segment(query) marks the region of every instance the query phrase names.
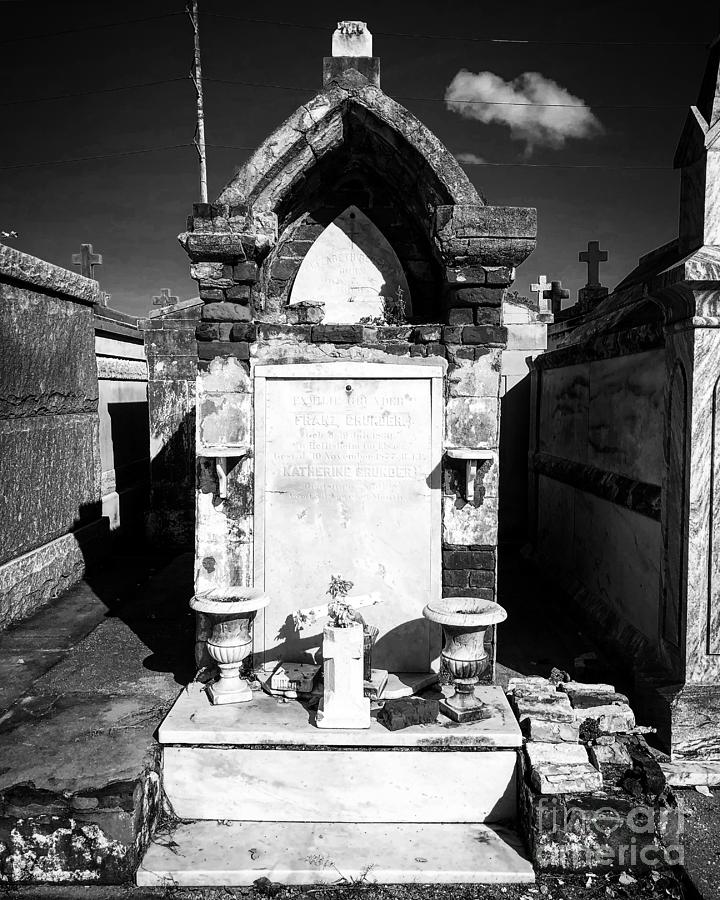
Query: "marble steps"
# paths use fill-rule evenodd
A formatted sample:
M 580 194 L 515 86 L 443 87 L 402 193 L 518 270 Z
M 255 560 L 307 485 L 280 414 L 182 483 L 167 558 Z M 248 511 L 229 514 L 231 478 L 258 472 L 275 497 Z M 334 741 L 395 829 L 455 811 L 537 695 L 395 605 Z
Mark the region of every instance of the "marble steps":
M 158 731 L 162 749 L 162 782 L 165 795 L 177 818 L 192 820 L 229 820 L 265 822 L 412 823 L 467 823 L 513 821 L 517 814 L 516 767 L 522 736 L 502 690 L 496 686 L 483 686 L 477 691 L 492 712 L 491 718 L 460 726 L 441 716 L 435 724 L 408 727 L 392 733 L 374 719 L 367 730 L 328 730 L 316 728 L 312 714 L 299 703 L 278 703 L 277 699 L 260 694 L 241 706 L 212 706 L 203 694 L 182 693 Z
M 139 886 L 183 887 L 248 886 L 261 877 L 286 885 L 373 883 L 389 884 L 534 883 L 533 865 L 527 860 L 519 836 L 509 829 L 478 823 L 447 824 L 429 823 L 396 824 L 319 822 L 311 823 L 213 821 L 198 821 L 179 825 L 155 836 L 136 875 Z
M 342 749 L 278 749 L 227 747 L 164 747 L 162 778 L 166 799 L 179 819 L 230 819 L 246 821 L 403 823 L 456 822 L 493 822 L 514 820 L 517 808 L 516 771 L 516 750 L 481 751 L 461 750 L 450 751 Z

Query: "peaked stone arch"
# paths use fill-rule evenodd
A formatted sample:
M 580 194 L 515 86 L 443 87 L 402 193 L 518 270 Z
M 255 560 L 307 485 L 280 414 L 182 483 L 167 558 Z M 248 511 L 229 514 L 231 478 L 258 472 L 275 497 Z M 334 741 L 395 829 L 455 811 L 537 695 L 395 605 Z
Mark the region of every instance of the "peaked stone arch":
M 414 175 L 417 190 L 430 205 L 482 203 L 478 193 L 455 158 L 436 136 L 413 115 L 375 86 L 366 82 L 356 87 L 334 83 L 301 107 L 267 138 L 226 186 L 218 198 L 220 204 L 246 204 L 258 211 L 274 212 L 285 195 L 328 153 L 351 144 L 367 159 L 378 157 L 379 166 L 392 155 L 399 156 L 406 169 Z

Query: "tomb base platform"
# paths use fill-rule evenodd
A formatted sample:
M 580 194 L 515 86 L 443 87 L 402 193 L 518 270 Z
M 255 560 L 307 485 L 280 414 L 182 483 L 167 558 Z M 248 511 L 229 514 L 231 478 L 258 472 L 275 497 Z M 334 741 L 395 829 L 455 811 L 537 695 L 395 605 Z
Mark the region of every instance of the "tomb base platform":
M 157 836 L 138 871 L 136 880 L 140 886 L 248 886 L 261 877 L 286 885 L 332 884 L 357 882 L 365 884 L 533 883 L 535 879 L 532 865 L 526 858 L 519 837 L 511 830 L 479 824 L 409 824 L 274 823 L 260 826 L 255 823 L 205 821 L 179 825 L 175 830 Z
M 369 730 L 319 729 L 315 723 L 316 711 L 298 700 L 284 701 L 258 690 L 249 704 L 215 707 L 198 685 L 182 692 L 157 733 L 162 747 L 162 785 L 173 814 L 185 822 L 156 837 L 138 873 L 138 884 L 245 885 L 262 876 L 288 884 L 313 884 L 360 877 L 370 867 L 368 879 L 383 883 L 440 883 L 533 881 L 532 868 L 515 833 L 508 829 L 517 817 L 516 771 L 522 735 L 503 692 L 499 686 L 478 686 L 478 697 L 492 712 L 487 719 L 459 724 L 440 714 L 435 722 L 390 732 L 372 716 Z M 423 695 L 439 699 L 453 690 L 451 686 L 429 689 Z

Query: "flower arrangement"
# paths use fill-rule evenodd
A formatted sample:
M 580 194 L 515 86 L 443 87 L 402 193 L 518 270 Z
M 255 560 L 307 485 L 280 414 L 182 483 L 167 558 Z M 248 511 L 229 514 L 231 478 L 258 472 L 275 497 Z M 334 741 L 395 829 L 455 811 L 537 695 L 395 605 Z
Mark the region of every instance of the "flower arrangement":
M 358 623 L 364 625 L 364 619 L 345 598 L 353 586 L 353 582 L 344 579 L 340 576 L 332 575 L 327 592 L 331 599 L 326 605 L 296 611 L 293 615 L 294 624 L 298 630 L 311 625 L 317 621 L 318 616 L 328 616 L 329 624 L 334 627 L 346 628 Z

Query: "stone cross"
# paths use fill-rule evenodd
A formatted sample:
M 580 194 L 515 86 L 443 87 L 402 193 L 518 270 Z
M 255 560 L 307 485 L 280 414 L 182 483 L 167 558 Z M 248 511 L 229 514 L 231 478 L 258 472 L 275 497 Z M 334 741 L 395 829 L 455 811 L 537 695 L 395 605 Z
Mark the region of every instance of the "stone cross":
M 170 289 L 164 287 L 161 291 L 159 296 L 155 296 L 152 298 L 153 306 L 168 306 L 176 304 L 178 301 L 178 297 L 170 295 Z
M 563 299 L 569 299 L 570 295 L 569 291 L 562 288 L 562 282 L 558 280 L 551 282 L 552 286 L 549 294 L 549 298 L 551 302 L 551 309 L 553 314 L 557 314 L 561 311 Z
M 72 259 L 73 265 L 80 266 L 81 275 L 95 280 L 94 267 L 103 263 L 102 255 L 98 253 L 94 253 L 92 244 L 86 243 L 82 243 L 80 253 L 73 254 Z
M 540 275 L 537 283 L 529 285 L 531 292 L 538 294 L 538 301 L 539 311 L 542 312 L 548 311 L 548 307 L 547 302 L 549 298 L 545 293 L 551 291 L 551 286 L 547 281 L 547 277 L 544 275 Z
M 589 241 L 587 251 L 579 252 L 579 261 L 587 263 L 588 269 L 588 278 L 587 287 L 600 287 L 599 264 L 608 260 L 608 252 L 599 250 L 599 241 Z

